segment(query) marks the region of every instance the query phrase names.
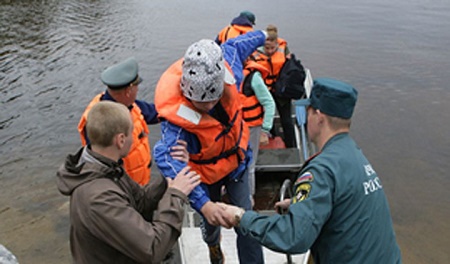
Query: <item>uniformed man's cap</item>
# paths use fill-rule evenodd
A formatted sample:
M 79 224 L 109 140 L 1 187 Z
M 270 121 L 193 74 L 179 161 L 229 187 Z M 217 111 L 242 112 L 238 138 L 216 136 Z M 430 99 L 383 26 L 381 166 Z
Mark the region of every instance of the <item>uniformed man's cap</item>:
M 101 79 L 103 83 L 112 89 L 119 89 L 124 88 L 128 86 L 132 83 L 138 84 L 142 82 L 142 78 L 138 77 L 138 64 L 136 60 L 132 57 L 126 60 L 111 66 L 104 70 L 101 75 Z
M 357 99 L 358 92 L 355 88 L 348 84 L 334 79 L 324 78 L 319 78 L 314 80 L 313 85 L 309 99 L 299 100 L 301 105 L 311 105 L 315 109 L 321 110 L 321 112 L 330 116 L 348 119 L 352 116 Z

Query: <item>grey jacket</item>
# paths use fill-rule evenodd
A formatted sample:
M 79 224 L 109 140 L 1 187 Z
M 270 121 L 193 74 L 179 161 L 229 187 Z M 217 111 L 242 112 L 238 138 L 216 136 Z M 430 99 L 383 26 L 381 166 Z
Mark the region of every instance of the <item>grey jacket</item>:
M 150 183 L 142 187 L 133 181 L 124 171 L 120 164 L 91 151 L 88 147 L 84 147 L 73 155 L 68 155 L 65 162 L 57 172 L 57 185 L 60 192 L 64 195 L 70 196 L 70 220 L 71 224 L 70 237 L 71 251 L 75 263 L 160 263 L 177 240 L 181 232 L 182 222 L 184 214 L 184 204 L 188 202 L 186 195 L 175 189 L 167 187 L 167 183 L 163 177 L 158 175 L 152 176 Z

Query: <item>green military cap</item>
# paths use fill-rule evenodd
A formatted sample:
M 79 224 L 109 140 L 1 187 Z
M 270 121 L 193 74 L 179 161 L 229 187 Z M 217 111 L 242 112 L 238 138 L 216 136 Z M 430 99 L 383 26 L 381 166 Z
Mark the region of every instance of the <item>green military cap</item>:
M 124 88 L 128 86 L 132 83 L 136 83 L 138 84 L 143 81 L 138 75 L 138 64 L 136 60 L 132 57 L 121 62 L 116 64 L 109 67 L 101 74 L 101 81 L 111 89 L 119 89 Z
M 319 109 L 321 112 L 330 116 L 348 119 L 352 116 L 357 99 L 358 92 L 355 88 L 348 84 L 334 79 L 326 78 L 319 78 L 314 80 L 313 86 L 311 91 L 310 98 L 299 101 L 297 104 L 302 105 L 310 105 L 315 109 Z
M 256 18 L 255 16 L 252 12 L 245 10 L 247 11 L 242 11 L 240 14 L 240 16 L 244 16 L 245 17 L 254 25 L 255 25 Z

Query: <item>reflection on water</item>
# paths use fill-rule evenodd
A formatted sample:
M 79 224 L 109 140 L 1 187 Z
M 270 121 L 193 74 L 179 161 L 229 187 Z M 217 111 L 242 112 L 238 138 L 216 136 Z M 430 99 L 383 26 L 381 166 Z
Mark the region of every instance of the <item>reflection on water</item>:
M 215 3 L 205 0 L 183 1 L 143 1 L 48 0 L 44 1 L 0 1 L 0 175 L 2 182 L 0 213 L 2 243 L 14 251 L 25 263 L 51 263 L 68 262 L 67 232 L 67 211 L 54 186 L 54 173 L 66 154 L 75 150 L 79 143 L 76 127 L 79 117 L 92 96 L 105 89 L 99 80 L 100 72 L 109 65 L 130 56 L 135 56 L 140 64 L 140 71 L 144 80 L 138 97 L 151 101 L 158 77 L 168 65 L 181 56 L 188 45 L 201 38 L 214 38 L 218 31 L 243 9 L 250 9 L 257 15 L 256 28 L 263 28 L 270 23 L 276 24 L 282 37 L 288 40 L 290 48 L 312 72 L 314 77 L 325 76 L 338 78 L 354 84 L 361 91 L 353 124 L 352 132 L 382 179 L 391 207 L 396 230 L 406 263 L 445 263 L 450 261 L 449 255 L 444 248 L 450 241 L 450 227 L 447 219 L 450 215 L 450 198 L 445 189 L 450 183 L 446 173 L 450 168 L 450 142 L 449 137 L 450 123 L 445 120 L 450 110 L 450 77 L 447 72 L 450 67 L 450 2 L 441 0 L 431 2 L 426 0 L 372 1 L 357 4 L 352 1 L 285 1 L 282 6 L 272 1 Z M 45 230 L 51 235 L 32 239 L 17 238 L 16 233 L 36 235 L 34 230 Z M 159 129 L 151 126 L 153 142 L 159 137 Z M 42 252 L 37 262 L 32 252 Z M 42 240 L 50 242 L 43 247 Z

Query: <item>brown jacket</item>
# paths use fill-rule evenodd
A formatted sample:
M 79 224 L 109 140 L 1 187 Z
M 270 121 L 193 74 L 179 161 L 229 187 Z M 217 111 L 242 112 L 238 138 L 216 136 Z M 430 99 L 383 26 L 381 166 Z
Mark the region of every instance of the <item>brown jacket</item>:
M 75 263 L 160 263 L 177 240 L 181 232 L 182 222 L 184 214 L 184 204 L 188 202 L 186 195 L 175 189 L 167 187 L 167 183 L 163 177 L 154 176 L 149 184 L 141 187 L 126 174 L 120 164 L 91 151 L 88 147 L 84 147 L 74 155 L 68 155 L 65 162 L 57 172 L 57 185 L 60 192 L 64 195 L 70 196 L 70 218 L 71 224 L 70 237 L 71 251 Z

